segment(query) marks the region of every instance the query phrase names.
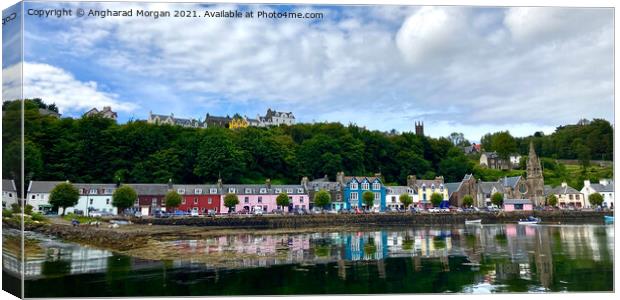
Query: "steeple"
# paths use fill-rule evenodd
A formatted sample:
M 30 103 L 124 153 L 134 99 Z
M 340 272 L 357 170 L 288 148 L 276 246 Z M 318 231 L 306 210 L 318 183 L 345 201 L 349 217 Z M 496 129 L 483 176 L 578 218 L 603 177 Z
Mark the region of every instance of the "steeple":
M 530 143 L 529 149 L 529 153 L 527 165 L 527 178 L 535 178 L 542 177 L 542 173 L 541 164 L 539 159 L 535 151 L 534 146 L 532 140 Z

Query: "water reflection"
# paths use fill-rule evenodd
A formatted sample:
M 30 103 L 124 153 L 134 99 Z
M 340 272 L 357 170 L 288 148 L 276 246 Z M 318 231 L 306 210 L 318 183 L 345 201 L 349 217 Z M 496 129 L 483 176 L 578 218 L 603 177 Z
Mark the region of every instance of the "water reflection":
M 390 285 L 380 285 L 367 292 L 515 292 L 613 290 L 614 226 L 591 225 L 526 226 L 513 224 L 501 225 L 465 226 L 439 228 L 425 227 L 408 229 L 388 228 L 377 230 L 265 235 L 255 234 L 240 234 L 217 236 L 200 240 L 162 241 L 164 247 L 174 250 L 175 259 L 168 261 L 145 260 L 116 255 L 108 251 L 59 242 L 55 240 L 35 235 L 29 236 L 40 240 L 41 252 L 27 253 L 26 268 L 26 280 L 61 278 L 82 274 L 105 274 L 106 287 L 118 292 L 108 295 L 141 295 L 140 289 L 134 290 L 125 283 L 128 277 L 137 282 L 156 279 L 164 287 L 194 285 L 208 280 L 210 287 L 228 284 L 220 277 L 233 275 L 256 276 L 244 280 L 264 281 L 272 276 L 261 272 L 281 270 L 281 266 L 291 273 L 283 276 L 305 280 L 306 276 L 335 276 L 329 284 L 336 286 L 317 291 L 304 287 L 272 290 L 265 286 L 264 291 L 237 289 L 231 294 L 334 293 L 364 293 L 360 288 L 350 284 L 375 279 Z M 3 248 L 3 269 L 7 272 L 15 273 L 20 263 Z M 224 257 L 224 263 L 211 263 L 193 258 L 213 256 Z M 171 293 L 166 289 L 152 295 L 185 295 L 182 288 Z M 418 281 L 426 279 L 438 281 L 426 286 Z M 216 290 L 206 290 L 196 295 L 218 294 Z M 189 281 L 185 276 L 195 273 L 196 277 Z M 255 270 L 250 273 L 240 270 Z

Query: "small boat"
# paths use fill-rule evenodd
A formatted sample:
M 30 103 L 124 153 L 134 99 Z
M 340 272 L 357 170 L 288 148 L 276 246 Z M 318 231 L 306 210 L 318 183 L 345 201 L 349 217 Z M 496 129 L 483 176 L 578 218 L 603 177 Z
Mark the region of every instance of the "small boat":
M 465 224 L 481 224 L 481 219 L 469 220 L 466 219 L 465 222 Z
M 614 216 L 604 216 L 605 223 L 606 222 L 614 222 Z
M 523 225 L 530 225 L 537 224 L 541 222 L 541 220 L 542 219 L 538 218 L 532 216 L 530 216 L 526 219 L 520 219 L 518 222 L 518 224 Z

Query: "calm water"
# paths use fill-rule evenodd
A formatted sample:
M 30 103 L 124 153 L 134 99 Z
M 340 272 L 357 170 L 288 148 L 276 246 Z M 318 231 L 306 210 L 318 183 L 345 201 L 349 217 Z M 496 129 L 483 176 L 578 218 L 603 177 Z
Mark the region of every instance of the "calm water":
M 599 291 L 613 291 L 614 225 L 550 225 L 528 226 L 508 224 L 449 227 L 381 228 L 362 231 L 301 234 L 256 235 L 244 234 L 215 237 L 202 240 L 189 240 L 166 242 L 178 255 L 178 259 L 163 261 L 144 260 L 116 254 L 108 251 L 66 243 L 29 232 L 28 237 L 39 241 L 40 249 L 27 254 L 25 290 L 27 297 L 220 295 L 271 294 L 441 293 L 445 292 L 468 293 Z M 3 276 L 11 276 L 18 266 L 16 257 L 3 248 Z M 223 265 L 205 262 L 197 258 L 224 254 L 234 258 Z M 10 236 L 11 232 L 4 231 L 4 236 Z

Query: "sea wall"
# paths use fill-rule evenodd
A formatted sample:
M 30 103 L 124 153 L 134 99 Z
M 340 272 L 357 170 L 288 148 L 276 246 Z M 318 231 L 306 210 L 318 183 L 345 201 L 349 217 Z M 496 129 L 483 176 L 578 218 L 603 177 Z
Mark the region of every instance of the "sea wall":
M 135 223 L 142 224 L 167 225 L 207 226 L 226 227 L 259 228 L 296 228 L 326 226 L 356 226 L 360 225 L 381 226 L 404 225 L 429 225 L 462 224 L 467 220 L 482 219 L 482 223 L 508 223 L 517 221 L 531 215 L 542 218 L 544 223 L 604 223 L 604 215 L 609 215 L 609 212 L 555 211 L 540 211 L 535 212 L 511 212 L 489 213 L 435 213 L 413 214 L 409 213 L 389 214 L 335 214 L 301 215 L 247 216 L 217 217 L 154 218 L 130 219 Z

